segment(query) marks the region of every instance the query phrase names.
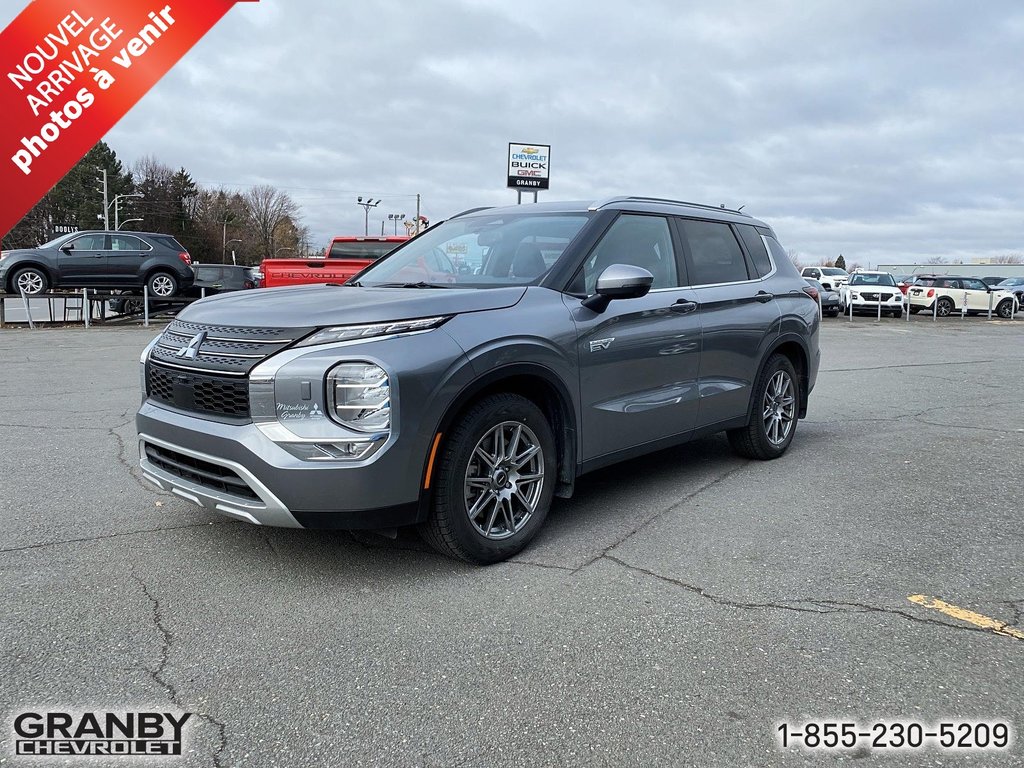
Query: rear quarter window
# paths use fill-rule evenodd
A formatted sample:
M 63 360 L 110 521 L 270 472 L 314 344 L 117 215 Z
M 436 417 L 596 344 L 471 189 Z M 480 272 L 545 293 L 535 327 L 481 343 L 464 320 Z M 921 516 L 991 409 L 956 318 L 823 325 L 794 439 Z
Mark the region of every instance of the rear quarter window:
M 742 240 L 750 256 L 756 271 L 760 277 L 765 277 L 772 271 L 773 266 L 766 247 L 760 235 L 754 227 L 750 225 L 741 224 L 737 226 Z
M 185 252 L 186 250 L 173 236 L 165 235 L 158 235 L 150 237 L 154 242 L 166 248 L 169 248 L 181 252 Z

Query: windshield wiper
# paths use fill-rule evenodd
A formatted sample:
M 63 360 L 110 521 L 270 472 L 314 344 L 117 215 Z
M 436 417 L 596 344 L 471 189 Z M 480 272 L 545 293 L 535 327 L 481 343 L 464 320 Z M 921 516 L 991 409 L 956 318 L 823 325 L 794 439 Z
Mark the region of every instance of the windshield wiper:
M 399 282 L 376 284 L 368 287 L 387 288 L 414 288 L 418 289 L 441 288 L 447 288 L 451 286 L 441 284 L 437 284 L 420 281 L 418 282 L 397 283 Z

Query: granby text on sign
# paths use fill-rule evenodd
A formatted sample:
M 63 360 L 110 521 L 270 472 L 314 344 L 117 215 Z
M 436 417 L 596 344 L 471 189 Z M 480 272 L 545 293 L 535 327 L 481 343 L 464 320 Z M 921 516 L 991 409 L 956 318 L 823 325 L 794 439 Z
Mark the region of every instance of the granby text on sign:
M 549 171 L 550 145 L 510 143 L 508 158 L 508 176 L 507 187 L 519 189 L 536 190 L 549 188 Z
M 100 712 L 81 712 L 27 711 L 19 714 L 14 721 L 15 755 L 50 756 L 176 756 L 182 754 L 183 727 L 193 714 L 154 711 Z

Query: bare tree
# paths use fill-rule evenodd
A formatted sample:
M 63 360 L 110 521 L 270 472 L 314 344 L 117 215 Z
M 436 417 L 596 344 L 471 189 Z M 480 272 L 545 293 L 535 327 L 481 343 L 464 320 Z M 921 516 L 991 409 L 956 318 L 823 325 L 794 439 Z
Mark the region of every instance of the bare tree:
M 794 266 L 798 269 L 800 269 L 802 265 L 801 264 L 800 255 L 797 251 L 793 249 L 787 250 L 787 254 Z
M 244 194 L 243 198 L 247 207 L 248 218 L 257 246 L 266 258 L 274 258 L 276 247 L 286 247 L 278 245 L 278 237 L 296 229 L 294 223 L 298 217 L 298 207 L 288 194 L 269 185 L 256 185 Z M 282 227 L 287 221 L 290 226 Z M 287 247 L 294 248 L 294 244 Z
M 945 257 L 939 256 L 933 256 L 929 257 L 922 262 L 925 264 L 947 264 Z
M 1007 254 L 1000 256 L 992 257 L 989 261 L 993 264 L 1024 264 L 1024 256 L 1017 254 Z

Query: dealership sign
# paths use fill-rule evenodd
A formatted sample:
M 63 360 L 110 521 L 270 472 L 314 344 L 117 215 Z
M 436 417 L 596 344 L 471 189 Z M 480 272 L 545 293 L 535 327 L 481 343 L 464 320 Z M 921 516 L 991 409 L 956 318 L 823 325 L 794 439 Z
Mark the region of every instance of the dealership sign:
M 511 188 L 532 190 L 549 189 L 549 169 L 550 145 L 510 143 L 508 158 L 508 181 L 507 186 Z

